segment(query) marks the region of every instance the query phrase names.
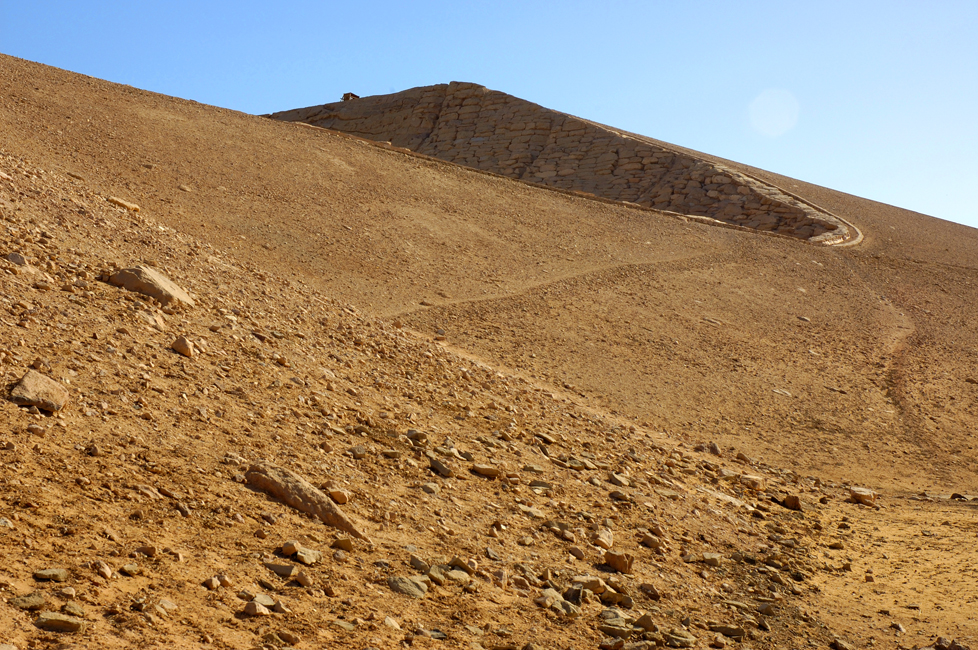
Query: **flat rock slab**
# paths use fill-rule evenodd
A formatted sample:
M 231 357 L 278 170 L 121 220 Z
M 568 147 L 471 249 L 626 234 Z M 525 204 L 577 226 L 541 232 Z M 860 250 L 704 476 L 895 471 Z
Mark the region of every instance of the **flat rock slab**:
M 53 612 L 43 612 L 35 622 L 35 626 L 42 630 L 58 632 L 75 632 L 82 631 L 85 626 L 85 621 L 76 617 Z
M 68 577 L 68 570 L 61 568 L 52 568 L 36 571 L 33 575 L 34 579 L 40 581 L 44 581 L 65 582 Z
M 195 305 L 194 300 L 182 289 L 161 273 L 148 266 L 137 266 L 120 270 L 111 275 L 109 279 L 110 283 L 128 290 L 152 297 L 166 307 L 175 304 L 190 307 Z
M 33 406 L 48 411 L 59 411 L 67 404 L 69 397 L 68 391 L 58 382 L 34 370 L 29 370 L 12 389 L 10 399 L 16 404 L 23 406 Z
M 403 577 L 393 576 L 388 579 L 388 585 L 392 591 L 415 598 L 422 599 L 427 593 L 428 587 L 420 578 L 414 577 Z
M 329 497 L 299 475 L 289 470 L 267 463 L 259 463 L 250 467 L 245 476 L 247 483 L 280 499 L 293 508 L 319 517 L 323 522 L 346 532 L 359 539 L 372 543 Z

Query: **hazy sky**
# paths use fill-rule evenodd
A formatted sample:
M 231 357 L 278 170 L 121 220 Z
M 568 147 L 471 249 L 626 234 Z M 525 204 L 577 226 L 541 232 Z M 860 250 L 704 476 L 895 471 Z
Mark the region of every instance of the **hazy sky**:
M 0 0 L 0 52 L 145 89 L 256 114 L 333 101 L 349 90 L 363 96 L 455 80 L 476 82 L 565 112 L 875 200 L 978 227 L 978 29 L 978 1 L 803 2 L 590 2 L 464 2 L 319 2 L 295 0 L 275 9 L 270 2 L 23 0 Z

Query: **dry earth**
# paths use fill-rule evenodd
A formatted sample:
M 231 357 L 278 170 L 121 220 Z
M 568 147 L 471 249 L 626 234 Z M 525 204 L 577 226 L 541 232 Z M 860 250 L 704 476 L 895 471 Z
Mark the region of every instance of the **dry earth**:
M 940 635 L 976 644 L 976 412 L 976 231 L 722 160 L 826 208 L 857 226 L 865 237 L 857 246 L 834 248 L 724 228 L 523 184 L 326 131 L 197 105 L 5 57 L 0 58 L 0 364 L 9 393 L 30 369 L 57 381 L 69 398 L 54 414 L 5 401 L 0 409 L 0 641 L 18 648 L 215 647 L 645 648 L 663 644 L 694 647 L 923 647 Z M 286 468 L 333 495 L 366 542 L 273 498 L 254 484 L 258 462 Z M 142 264 L 156 269 L 190 294 L 194 307 L 176 307 L 104 281 L 118 270 Z M 875 490 L 875 507 L 850 502 L 850 485 Z M 317 553 L 284 554 L 289 540 Z M 419 600 L 391 589 L 425 591 Z

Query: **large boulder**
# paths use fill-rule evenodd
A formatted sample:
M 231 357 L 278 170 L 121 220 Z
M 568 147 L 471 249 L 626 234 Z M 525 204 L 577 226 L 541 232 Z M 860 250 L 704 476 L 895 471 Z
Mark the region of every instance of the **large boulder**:
M 48 411 L 59 411 L 65 406 L 69 398 L 69 393 L 61 384 L 34 370 L 29 370 L 14 387 L 11 392 L 11 400 L 16 404 L 24 406 L 33 406 Z
M 122 287 L 129 291 L 140 293 L 152 297 L 165 306 L 179 305 L 191 307 L 195 305 L 193 299 L 182 289 L 161 273 L 148 266 L 141 265 L 120 270 L 110 275 L 109 282 L 114 285 Z

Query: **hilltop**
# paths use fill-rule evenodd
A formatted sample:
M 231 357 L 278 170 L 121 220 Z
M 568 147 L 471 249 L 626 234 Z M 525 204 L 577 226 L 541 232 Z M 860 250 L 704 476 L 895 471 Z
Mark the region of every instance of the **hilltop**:
M 0 541 L 8 551 L 1 570 L 0 641 L 24 647 L 387 647 L 582 648 L 728 645 L 920 647 L 941 633 L 973 645 L 975 463 L 975 231 L 679 148 L 668 150 L 766 185 L 862 234 L 827 245 L 816 236 L 770 236 L 668 203 L 666 212 L 625 197 L 597 197 L 473 170 L 431 156 L 331 131 L 194 104 L 5 57 L 0 60 L 0 215 L 3 219 L 3 372 L 11 390 L 31 368 L 68 392 L 67 406 L 52 413 L 4 401 L 0 410 Z M 300 475 L 352 523 L 345 532 L 268 495 L 255 481 L 269 464 Z M 185 291 L 193 306 L 172 304 L 109 283 L 121 269 L 151 266 Z M 39 612 L 64 610 L 85 629 L 62 633 L 38 630 Z

